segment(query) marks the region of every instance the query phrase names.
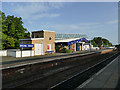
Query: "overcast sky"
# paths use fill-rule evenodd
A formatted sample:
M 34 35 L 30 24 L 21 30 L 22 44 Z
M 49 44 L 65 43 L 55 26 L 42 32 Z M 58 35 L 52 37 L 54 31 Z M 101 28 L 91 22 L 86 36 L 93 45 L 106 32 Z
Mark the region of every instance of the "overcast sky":
M 93 37 L 102 37 L 107 39 L 114 44 L 117 44 L 118 42 L 118 3 L 116 2 L 89 2 L 91 3 L 85 2 L 55 2 L 48 2 L 50 3 L 42 2 L 10 2 L 3 2 L 2 5 L 2 11 L 7 15 L 14 15 L 18 17 L 22 17 L 24 24 L 23 24 L 25 28 L 27 28 L 28 31 L 43 30 L 43 29 L 46 30 L 54 31 L 57 33 L 78 33 L 85 34 L 87 35 L 89 39 L 93 39 Z

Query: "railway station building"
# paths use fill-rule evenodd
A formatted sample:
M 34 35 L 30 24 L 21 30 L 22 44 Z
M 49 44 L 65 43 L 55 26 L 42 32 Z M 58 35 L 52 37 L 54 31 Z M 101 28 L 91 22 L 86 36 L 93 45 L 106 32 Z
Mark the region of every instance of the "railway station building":
M 35 31 L 31 32 L 31 38 L 21 39 L 20 40 L 20 44 L 32 44 L 35 46 L 31 48 L 28 48 L 30 51 L 30 49 L 34 51 L 34 55 L 43 55 L 49 52 L 55 52 L 55 47 L 57 47 L 57 45 L 60 45 L 66 48 L 67 49 L 76 51 L 80 51 L 89 49 L 89 44 L 87 38 L 88 38 L 87 35 L 83 34 L 62 34 L 56 33 L 56 35 L 54 31 L 40 30 L 42 31 Z M 26 48 L 22 48 L 25 49 L 26 49 Z
M 89 50 L 90 49 L 90 45 L 87 39 L 88 39 L 87 35 L 83 34 L 55 34 L 55 40 L 56 38 L 55 42 L 55 46 L 60 45 L 61 45 L 65 48 L 70 50 L 75 51 Z
M 55 42 L 54 44 L 55 40 L 55 32 L 53 31 L 42 30 L 40 31 L 33 31 L 31 34 L 31 38 L 25 39 L 20 39 L 20 43 L 23 44 L 34 44 L 34 47 L 32 48 L 28 48 L 34 50 L 34 55 L 43 55 L 48 52 L 55 52 Z

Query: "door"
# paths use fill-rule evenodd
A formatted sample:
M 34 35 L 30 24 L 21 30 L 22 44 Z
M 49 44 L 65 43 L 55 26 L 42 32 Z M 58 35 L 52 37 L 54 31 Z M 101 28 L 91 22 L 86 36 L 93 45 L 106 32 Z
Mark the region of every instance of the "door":
M 35 44 L 35 55 L 43 55 L 43 44 Z
M 80 44 L 80 51 L 82 51 L 82 43 L 78 43 Z
M 80 44 L 78 43 L 76 43 L 76 51 L 80 51 Z

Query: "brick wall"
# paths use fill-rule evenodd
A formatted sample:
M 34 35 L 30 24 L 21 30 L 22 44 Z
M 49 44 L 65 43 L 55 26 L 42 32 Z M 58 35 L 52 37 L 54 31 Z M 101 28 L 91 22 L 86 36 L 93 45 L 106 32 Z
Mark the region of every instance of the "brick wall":
M 55 53 L 55 32 L 45 31 L 44 32 L 44 39 L 43 43 L 45 47 L 44 46 L 44 51 L 47 51 L 47 45 L 50 44 L 51 44 L 51 51 L 54 51 Z
M 43 54 L 45 54 L 46 51 L 47 51 L 47 46 L 48 44 L 51 44 L 51 51 L 54 51 L 55 52 L 55 32 L 51 32 L 51 31 L 38 31 L 38 33 L 37 32 L 35 32 L 36 33 L 35 35 L 38 35 L 39 37 L 43 38 L 44 35 L 44 39 L 35 39 L 35 40 L 25 40 L 23 42 L 21 41 L 21 44 L 23 43 L 23 44 L 43 44 Z M 32 50 L 35 50 L 35 47 L 34 48 L 32 48 Z M 33 32 L 34 33 L 34 32 Z M 40 35 L 40 36 L 39 35 Z M 42 37 L 41 36 L 42 36 Z M 35 45 L 34 45 L 35 46 Z

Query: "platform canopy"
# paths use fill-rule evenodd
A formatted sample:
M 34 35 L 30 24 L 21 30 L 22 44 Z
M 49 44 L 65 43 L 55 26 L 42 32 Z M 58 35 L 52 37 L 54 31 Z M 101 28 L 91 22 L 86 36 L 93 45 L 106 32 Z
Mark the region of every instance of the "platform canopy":
M 88 43 L 89 41 L 87 39 L 83 38 L 72 38 L 74 39 L 69 39 L 59 40 L 55 40 L 55 43 L 67 43 L 67 45 L 69 45 L 79 42 L 84 41 Z

